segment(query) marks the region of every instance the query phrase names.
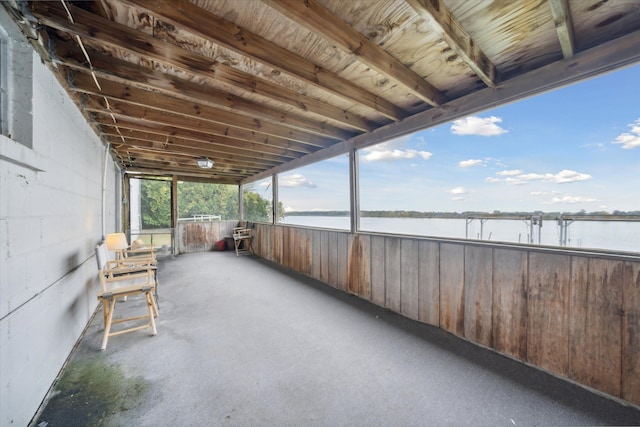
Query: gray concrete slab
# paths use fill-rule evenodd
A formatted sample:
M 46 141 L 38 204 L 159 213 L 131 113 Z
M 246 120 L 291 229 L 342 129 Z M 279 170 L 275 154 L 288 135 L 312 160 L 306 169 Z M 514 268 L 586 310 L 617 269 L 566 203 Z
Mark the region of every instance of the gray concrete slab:
M 106 352 L 99 352 L 103 318 L 96 316 L 83 337 L 51 399 L 35 423 L 40 425 L 189 426 L 300 426 L 467 426 L 640 425 L 640 410 L 605 397 L 459 339 L 436 328 L 414 322 L 393 313 L 252 256 L 236 257 L 232 252 L 212 252 L 185 255 L 163 260 L 160 266 L 160 313 L 157 337 L 141 331 L 111 338 Z M 143 307 L 140 301 L 131 299 L 118 308 L 132 311 Z

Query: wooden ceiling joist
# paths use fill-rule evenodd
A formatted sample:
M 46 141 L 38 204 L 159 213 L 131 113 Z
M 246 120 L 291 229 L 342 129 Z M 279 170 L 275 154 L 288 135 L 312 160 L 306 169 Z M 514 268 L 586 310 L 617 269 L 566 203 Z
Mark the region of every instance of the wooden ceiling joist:
M 496 87 L 496 73 L 495 66 L 473 40 L 471 37 L 458 22 L 446 6 L 442 0 L 406 0 L 421 17 L 431 22 L 431 26 L 456 53 L 459 57 L 463 59 L 469 66 L 488 87 Z
M 296 108 L 294 110 L 276 109 L 271 106 L 265 107 L 260 104 L 248 101 L 222 90 L 147 68 L 103 54 L 94 50 L 90 51 L 91 64 L 90 69 L 83 54 L 75 44 L 67 42 L 57 42 L 50 54 L 58 64 L 84 72 L 92 71 L 100 78 L 129 83 L 135 78 L 136 86 L 164 92 L 170 95 L 212 106 L 224 107 L 250 116 L 255 115 L 263 119 L 296 127 L 296 123 L 304 122 L 304 129 L 308 129 L 309 124 L 318 123 L 318 127 L 326 127 L 331 129 L 331 125 L 323 124 L 324 119 L 353 134 L 359 131 L 369 131 L 375 128 L 373 124 L 362 118 L 319 102 L 309 97 L 295 96 L 295 92 L 286 89 L 290 96 L 284 100 L 281 96 L 277 99 L 281 104 Z M 230 82 L 221 77 L 221 68 L 230 68 L 219 64 L 216 70 L 216 81 Z M 258 82 L 243 85 L 248 92 L 257 93 Z M 284 88 L 278 87 L 271 90 L 269 94 L 277 92 L 281 95 Z M 342 135 L 337 131 L 326 135 L 340 135 L 340 139 L 348 135 L 347 131 Z M 251 76 L 244 73 L 242 81 L 251 80 Z M 299 113 L 312 113 L 315 117 L 303 116 Z M 260 84 L 276 85 L 264 81 Z
M 568 0 L 548 0 L 548 2 L 553 18 L 564 59 L 569 59 L 574 56 L 575 50 L 574 31 Z
M 384 50 L 368 39 L 359 32 L 321 6 L 316 0 L 261 0 L 266 4 L 275 9 L 295 23 L 305 26 L 326 39 L 331 41 L 337 47 L 348 53 L 356 56 L 358 60 L 404 86 L 413 94 L 432 106 L 437 107 L 443 104 L 446 100 L 443 94 L 422 77 L 415 73 Z
M 247 153 L 247 155 L 262 157 L 284 162 L 301 157 L 301 153 L 284 148 L 267 144 L 236 140 L 222 136 L 212 135 L 208 133 L 185 129 L 159 123 L 146 122 L 143 120 L 134 119 L 124 116 L 117 116 L 118 122 L 114 123 L 109 113 L 101 112 L 96 113 L 95 122 L 101 126 L 117 126 L 124 135 L 126 130 L 133 130 L 152 133 L 160 133 L 165 139 L 178 138 L 194 142 L 195 146 L 207 147 L 213 145 L 227 148 L 226 152 L 235 153 Z
M 151 3 L 144 0 L 126 0 L 127 3 L 147 12 L 163 21 L 184 29 L 205 39 L 226 47 L 254 60 L 287 73 L 321 89 L 330 91 L 336 95 L 370 108 L 389 118 L 398 121 L 409 114 L 381 97 L 375 95 L 328 71 L 318 64 L 314 64 L 295 54 L 269 41 L 211 13 L 186 0 L 156 0 Z
M 211 94 L 211 101 L 200 102 L 173 97 L 159 92 L 155 92 L 103 79 L 98 79 L 100 87 L 97 87 L 92 76 L 81 72 L 76 72 L 67 79 L 74 89 L 83 93 L 99 96 L 104 96 L 111 99 L 201 119 L 228 126 L 240 127 L 252 131 L 294 140 L 302 144 L 324 147 L 332 144 L 327 139 L 341 140 L 348 139 L 355 135 L 334 127 L 290 117 L 284 118 L 280 124 L 275 124 L 276 117 L 271 117 L 272 122 L 261 120 L 263 116 L 270 116 L 267 110 L 257 105 L 249 107 L 247 102 L 237 101 L 247 109 L 253 107 L 256 111 L 255 118 L 211 106 L 218 100 L 224 103 L 224 95 L 220 93 L 215 95 Z M 203 97 L 208 94 L 204 92 Z

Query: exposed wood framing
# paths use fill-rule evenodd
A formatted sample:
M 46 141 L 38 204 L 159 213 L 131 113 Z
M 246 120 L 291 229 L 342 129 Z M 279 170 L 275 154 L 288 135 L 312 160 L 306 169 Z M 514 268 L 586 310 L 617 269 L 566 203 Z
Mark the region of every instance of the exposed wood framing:
M 563 56 L 566 60 L 572 58 L 575 52 L 574 30 L 568 0 L 548 0 L 548 3 L 553 16 L 555 27 L 558 35 L 558 39 L 562 50 Z

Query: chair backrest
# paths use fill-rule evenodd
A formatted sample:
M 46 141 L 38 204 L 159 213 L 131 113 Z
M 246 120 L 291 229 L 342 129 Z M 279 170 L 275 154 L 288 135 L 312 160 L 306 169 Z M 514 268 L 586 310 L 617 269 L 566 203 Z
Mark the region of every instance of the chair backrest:
M 109 256 L 107 246 L 104 242 L 99 245 L 97 245 L 95 251 L 96 255 L 96 259 L 98 270 L 104 270 L 107 266 L 109 260 Z

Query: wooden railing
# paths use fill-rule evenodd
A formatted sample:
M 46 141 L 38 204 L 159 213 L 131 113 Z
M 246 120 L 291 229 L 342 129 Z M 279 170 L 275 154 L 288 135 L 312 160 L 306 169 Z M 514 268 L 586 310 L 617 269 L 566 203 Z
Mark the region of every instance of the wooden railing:
M 445 240 L 366 233 L 353 234 L 346 232 L 264 224 L 255 224 L 254 251 L 260 256 L 415 320 L 437 326 L 457 336 L 492 349 L 513 358 L 640 406 L 640 257 L 528 246 L 495 244 L 485 242 Z

